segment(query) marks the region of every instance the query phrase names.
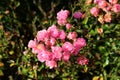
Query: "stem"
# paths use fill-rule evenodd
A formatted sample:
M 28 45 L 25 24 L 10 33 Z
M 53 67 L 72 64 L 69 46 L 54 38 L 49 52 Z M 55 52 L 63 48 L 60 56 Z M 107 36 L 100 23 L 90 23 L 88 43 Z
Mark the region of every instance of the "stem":
M 103 74 L 104 80 L 107 80 L 107 75 L 105 70 L 103 70 Z

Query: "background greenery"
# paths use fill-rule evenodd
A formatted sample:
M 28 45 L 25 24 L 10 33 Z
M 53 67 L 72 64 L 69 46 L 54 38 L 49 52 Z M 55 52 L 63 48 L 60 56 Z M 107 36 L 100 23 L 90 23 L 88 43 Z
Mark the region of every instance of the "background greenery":
M 85 0 L 0 0 L 0 79 L 5 80 L 93 80 L 97 80 L 101 79 L 106 80 L 120 80 L 120 14 L 114 15 L 114 16 L 111 23 L 100 24 L 97 20 L 97 19 L 91 16 L 89 12 L 90 8 L 93 6 L 92 4 L 88 5 L 85 2 Z M 82 20 L 77 20 L 73 18 L 71 18 L 70 22 L 75 25 L 75 30 L 79 35 L 80 36 L 84 37 L 87 41 L 87 46 L 80 52 L 86 54 L 88 59 L 89 59 L 89 64 L 86 66 L 80 66 L 75 64 L 74 62 L 69 64 L 65 63 L 59 63 L 59 67 L 55 69 L 51 69 L 47 68 L 44 64 L 40 63 L 27 47 L 28 42 L 29 40 L 34 38 L 37 32 L 37 31 L 42 29 L 47 28 L 52 25 L 55 21 L 57 12 L 61 10 L 62 9 L 66 9 L 71 11 L 70 17 L 71 15 L 72 17 L 73 12 L 78 11 L 80 11 L 88 15 Z M 27 50 L 28 51 L 28 55 L 24 56 L 22 52 Z M 97 32 L 100 28 L 104 30 L 101 34 Z

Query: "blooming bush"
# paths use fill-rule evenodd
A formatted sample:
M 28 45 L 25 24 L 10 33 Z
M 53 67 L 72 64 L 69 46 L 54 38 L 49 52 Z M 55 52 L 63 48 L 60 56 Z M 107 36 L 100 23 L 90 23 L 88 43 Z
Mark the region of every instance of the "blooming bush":
M 0 79 L 5 80 L 63 80 L 120 80 L 120 57 L 119 59 L 120 53 L 120 23 L 119 19 L 120 15 L 120 0 L 56 0 L 58 1 L 52 0 L 28 0 L 30 1 L 24 0 L 2 0 L 0 3 Z
M 84 38 L 78 37 L 77 39 L 77 33 L 72 31 L 69 31 L 69 28 L 71 29 L 72 27 L 71 28 L 69 26 L 73 26 L 68 23 L 67 24 L 67 19 L 70 12 L 67 10 L 62 10 L 57 13 L 58 24 L 60 24 L 57 26 L 53 24 L 54 25 L 50 26 L 47 30 L 41 30 L 37 32 L 36 38 L 33 39 L 35 40 L 30 40 L 27 47 L 32 48 L 32 52 L 36 54 L 39 61 L 41 62 L 45 62 L 46 66 L 50 67 L 50 69 L 55 68 L 53 67 L 57 67 L 57 62 L 63 60 L 63 61 L 67 61 L 68 62 L 70 57 L 73 56 L 78 56 L 79 51 L 84 47 L 85 47 L 86 43 L 86 40 Z M 84 65 L 88 64 L 88 59 L 84 56 L 82 57 L 81 57 L 77 59 L 78 63 L 79 64 Z M 62 27 L 63 27 L 67 26 L 66 27 L 66 30 L 68 30 L 68 32 L 63 31 L 65 30 L 59 29 L 60 25 L 65 25 L 65 26 L 60 26 Z

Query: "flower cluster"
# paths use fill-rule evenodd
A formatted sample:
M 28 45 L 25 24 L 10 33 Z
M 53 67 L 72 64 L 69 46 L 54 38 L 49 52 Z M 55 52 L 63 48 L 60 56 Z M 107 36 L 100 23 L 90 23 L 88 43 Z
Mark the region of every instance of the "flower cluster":
M 98 17 L 98 21 L 103 24 L 105 22 L 111 22 L 112 18 L 112 12 L 116 13 L 116 14 L 120 12 L 120 4 L 118 4 L 118 0 L 107 0 L 109 1 L 103 0 L 94 0 L 94 4 L 96 4 L 96 6 L 92 8 L 91 8 L 90 12 L 94 17 Z M 102 11 L 106 13 L 104 14 L 99 12 Z
M 27 47 L 32 48 L 32 52 L 37 55 L 38 60 L 43 63 L 44 61 L 46 65 L 47 66 L 51 69 L 55 67 L 57 67 L 57 62 L 63 60 L 61 61 L 69 62 L 70 57 L 73 56 L 78 56 L 79 51 L 84 47 L 86 46 L 86 40 L 84 38 L 78 37 L 77 33 L 73 31 L 71 31 L 67 33 L 63 30 L 59 29 L 59 27 L 53 24 L 54 25 L 50 26 L 46 31 L 45 29 L 43 30 L 38 31 L 36 36 L 34 40 L 30 40 Z M 61 10 L 61 11 L 57 13 L 58 24 L 61 25 L 66 24 L 66 27 L 67 29 L 71 28 L 72 25 L 66 22 L 68 21 L 66 20 L 68 16 L 69 11 L 65 10 Z M 88 64 L 88 59 L 82 56 L 81 56 L 76 59 L 76 60 L 78 64 L 84 65 Z

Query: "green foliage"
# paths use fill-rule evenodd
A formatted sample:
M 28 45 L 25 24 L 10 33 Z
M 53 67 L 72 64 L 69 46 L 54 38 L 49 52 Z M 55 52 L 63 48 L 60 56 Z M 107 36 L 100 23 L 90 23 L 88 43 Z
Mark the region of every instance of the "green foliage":
M 89 12 L 90 8 L 94 5 L 86 5 L 85 0 L 53 0 L 1 0 L 0 3 L 0 78 L 4 80 L 6 79 L 17 80 L 49 80 L 53 79 L 56 80 L 79 80 L 77 79 L 84 80 L 82 79 L 90 80 L 97 76 L 104 78 L 104 80 L 119 80 L 120 78 L 120 29 L 119 12 L 118 14 L 113 16 L 114 17 L 111 23 L 108 23 L 100 24 L 95 17 L 91 16 Z M 43 64 L 38 61 L 36 57 L 37 56 L 32 53 L 31 54 L 31 50 L 27 48 L 28 41 L 34 38 L 38 30 L 46 29 L 54 23 L 56 23 L 56 13 L 62 9 L 67 9 L 71 11 L 71 16 L 68 21 L 72 23 L 74 27 L 73 31 L 74 30 L 77 32 L 79 37 L 83 37 L 87 40 L 87 44 L 86 47 L 79 53 L 85 53 L 89 59 L 89 64 L 84 66 L 77 65 L 74 61 L 74 59 L 73 58 L 73 63 L 69 62 L 69 63 L 60 62 L 58 63 L 58 67 L 54 69 L 50 69 Z M 76 11 L 80 11 L 82 12 L 87 16 L 82 19 L 78 20 L 79 19 L 74 19 L 72 15 Z M 26 51 L 26 55 L 22 55 L 24 51 Z

